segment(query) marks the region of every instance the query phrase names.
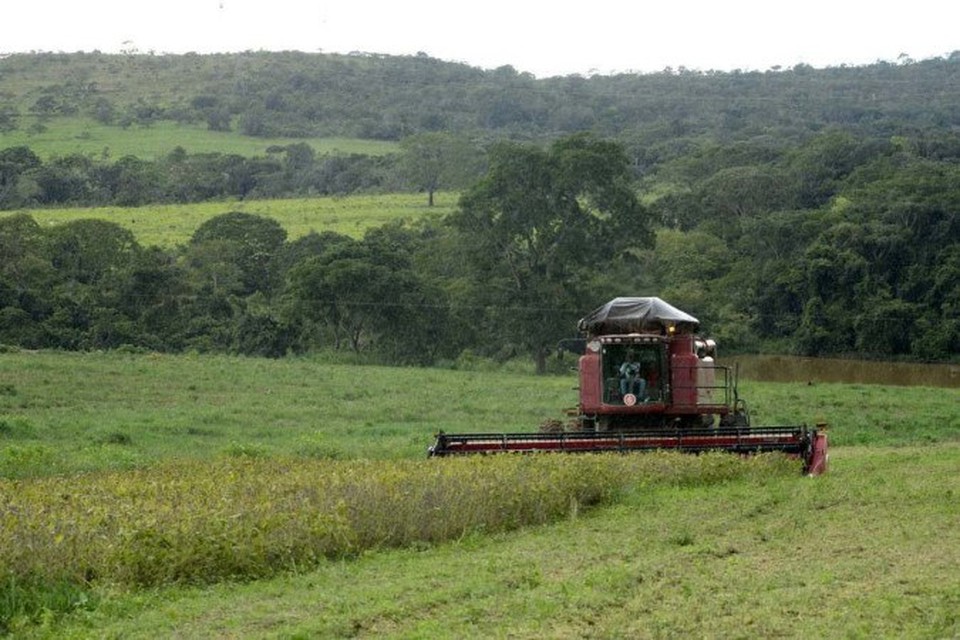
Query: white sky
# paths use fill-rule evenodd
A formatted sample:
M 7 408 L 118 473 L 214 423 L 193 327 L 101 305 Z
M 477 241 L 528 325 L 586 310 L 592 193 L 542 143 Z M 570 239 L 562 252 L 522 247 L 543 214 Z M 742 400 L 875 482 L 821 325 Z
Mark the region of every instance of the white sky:
M 468 2 L 449 0 L 5 0 L 0 15 L 0 53 L 39 51 L 99 51 L 110 53 L 126 50 L 161 53 L 291 50 L 326 53 L 359 51 L 399 55 L 423 52 L 436 58 L 488 69 L 507 64 L 540 77 L 627 71 L 650 72 L 683 66 L 698 70 L 760 70 L 803 63 L 816 67 L 867 64 L 882 60 L 895 62 L 903 53 L 916 60 L 949 55 L 960 48 L 960 3 L 956 0 L 808 0 L 788 2 L 773 0 L 632 0 L 554 1 L 488 0 Z

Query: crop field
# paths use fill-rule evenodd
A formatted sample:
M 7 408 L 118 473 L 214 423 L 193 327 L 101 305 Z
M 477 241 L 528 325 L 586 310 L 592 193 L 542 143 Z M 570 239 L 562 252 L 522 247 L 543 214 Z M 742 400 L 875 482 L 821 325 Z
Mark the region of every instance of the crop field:
M 107 126 L 85 118 L 59 117 L 45 121 L 41 131 L 33 130 L 27 121 L 19 129 L 0 133 L 0 149 L 17 146 L 27 146 L 40 157 L 46 159 L 74 154 L 114 160 L 130 155 L 146 160 L 156 160 L 165 156 L 178 147 L 182 147 L 189 154 L 211 153 L 234 154 L 249 157 L 266 155 L 268 147 L 307 143 L 319 154 L 330 153 L 381 155 L 397 151 L 397 144 L 392 142 L 342 138 L 255 138 L 235 132 L 210 131 L 205 125 L 178 124 L 166 120 L 147 126 L 134 125 L 129 127 Z
M 285 228 L 291 240 L 311 232 L 331 231 L 359 239 L 368 229 L 401 219 L 412 220 L 431 215 L 443 215 L 454 210 L 459 195 L 452 192 L 435 193 L 435 205 L 429 208 L 425 194 L 352 195 L 348 197 L 325 197 L 227 202 L 212 202 L 171 205 L 149 205 L 138 207 L 115 207 L 40 209 L 27 209 L 16 212 L 29 214 L 41 225 L 51 226 L 74 220 L 92 218 L 114 222 L 132 231 L 142 246 L 173 247 L 187 242 L 199 226 L 209 218 L 228 212 L 237 211 L 274 218 Z M 0 212 L 0 215 L 11 215 L 15 212 Z
M 105 353 L 10 352 L 0 353 L 0 628 L 19 637 L 79 638 L 100 637 L 953 637 L 960 634 L 960 390 L 925 387 L 740 382 L 756 423 L 830 422 L 831 468 L 822 478 L 801 477 L 798 462 L 775 455 L 743 458 L 728 455 L 514 456 L 435 460 L 424 455 L 436 431 L 531 430 L 575 403 L 573 375 L 537 377 L 518 365 L 497 372 L 360 366 L 317 357 L 268 360 L 212 356 Z

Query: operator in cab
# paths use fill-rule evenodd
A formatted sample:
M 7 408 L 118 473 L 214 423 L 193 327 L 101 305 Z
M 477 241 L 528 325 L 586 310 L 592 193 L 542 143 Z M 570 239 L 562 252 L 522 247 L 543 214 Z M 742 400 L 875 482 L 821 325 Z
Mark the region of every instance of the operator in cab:
M 638 361 L 636 353 L 633 349 L 628 349 L 626 353 L 626 358 L 620 367 L 619 371 L 620 379 L 620 389 L 621 397 L 626 397 L 627 394 L 632 394 L 641 401 L 645 398 L 647 381 L 642 375 L 641 368 L 641 363 Z

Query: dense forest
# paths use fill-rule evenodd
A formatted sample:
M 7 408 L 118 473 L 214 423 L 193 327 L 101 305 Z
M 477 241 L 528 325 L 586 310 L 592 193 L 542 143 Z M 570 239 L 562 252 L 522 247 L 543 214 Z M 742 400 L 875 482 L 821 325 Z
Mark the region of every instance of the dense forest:
M 424 57 L 250 52 L 230 55 L 29 54 L 0 58 L 0 131 L 41 131 L 56 118 L 76 118 L 125 129 L 170 121 L 251 136 L 289 137 L 290 141 L 256 157 L 175 149 L 164 157 L 40 156 L 27 145 L 0 148 L 0 293 L 0 343 L 30 348 L 198 350 L 277 356 L 315 350 L 343 350 L 386 362 L 432 364 L 480 356 L 501 359 L 532 353 L 542 369 L 555 342 L 570 335 L 578 317 L 614 295 L 658 295 L 696 315 L 726 350 L 957 361 L 960 350 L 960 52 L 948 58 L 822 69 L 803 66 L 759 72 L 697 72 L 681 69 L 649 74 L 537 79 L 508 67 L 484 70 Z M 360 240 L 319 233 L 291 241 L 273 220 L 229 211 L 204 223 L 185 247 L 141 247 L 130 233 L 110 222 L 90 219 L 44 229 L 17 208 L 219 200 L 440 189 L 463 194 L 454 216 L 379 227 Z M 317 154 L 304 138 L 333 135 L 397 141 L 395 154 Z

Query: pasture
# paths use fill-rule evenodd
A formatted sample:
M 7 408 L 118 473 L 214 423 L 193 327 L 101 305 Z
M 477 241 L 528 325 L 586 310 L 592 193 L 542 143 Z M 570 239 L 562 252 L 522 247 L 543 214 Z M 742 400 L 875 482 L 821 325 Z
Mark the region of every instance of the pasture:
M 960 633 L 960 474 L 959 390 L 921 387 L 740 382 L 757 423 L 829 421 L 832 469 L 822 478 L 802 478 L 795 463 L 776 456 L 746 459 L 723 455 L 559 456 L 428 461 L 424 452 L 436 431 L 531 430 L 575 402 L 572 375 L 534 377 L 521 365 L 498 371 L 383 368 L 313 358 L 270 360 L 191 355 L 25 353 L 0 353 L 0 498 L 6 506 L 3 524 L 3 624 L 22 637 L 641 637 L 686 636 L 951 637 Z M 310 548 L 311 532 L 328 536 Z
M 397 220 L 415 220 L 425 216 L 442 215 L 454 211 L 459 194 L 451 192 L 435 193 L 435 205 L 429 208 L 425 194 L 352 195 L 348 197 L 327 197 L 176 204 L 159 204 L 136 207 L 61 208 L 57 209 L 24 209 L 15 213 L 27 213 L 43 226 L 51 226 L 79 219 L 100 219 L 113 222 L 131 231 L 141 245 L 169 248 L 186 243 L 200 225 L 211 217 L 235 211 L 275 218 L 288 233 L 288 239 L 295 239 L 311 232 L 330 231 L 356 238 L 361 237 L 369 229 Z M 11 215 L 15 212 L 0 212 L 0 215 Z
M 101 124 L 89 118 L 73 117 L 60 117 L 45 120 L 39 130 L 26 123 L 19 129 L 0 132 L 0 149 L 18 146 L 26 146 L 43 159 L 77 154 L 108 160 L 114 160 L 130 155 L 145 160 L 159 160 L 179 147 L 191 154 L 209 153 L 232 154 L 250 157 L 266 155 L 271 147 L 283 147 L 298 143 L 307 143 L 319 154 L 349 154 L 384 155 L 398 150 L 397 144 L 392 142 L 344 138 L 263 138 L 247 136 L 235 131 L 212 131 L 204 124 L 180 124 L 169 121 L 161 121 L 148 126 L 136 125 L 123 127 Z

